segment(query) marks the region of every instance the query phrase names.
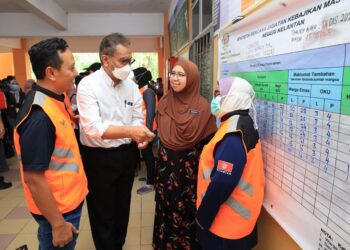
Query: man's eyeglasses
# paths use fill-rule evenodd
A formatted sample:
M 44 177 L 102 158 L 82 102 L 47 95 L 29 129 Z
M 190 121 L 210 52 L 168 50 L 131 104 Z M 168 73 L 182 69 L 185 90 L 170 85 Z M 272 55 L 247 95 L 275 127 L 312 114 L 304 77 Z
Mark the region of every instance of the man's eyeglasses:
M 131 59 L 126 59 L 118 61 L 123 65 L 124 65 L 124 66 L 128 64 L 131 65 L 135 62 L 135 59 L 133 58 L 129 58 Z
M 176 78 L 181 79 L 187 76 L 183 73 L 181 72 L 169 72 L 169 77 L 171 78 L 173 78 L 178 77 Z

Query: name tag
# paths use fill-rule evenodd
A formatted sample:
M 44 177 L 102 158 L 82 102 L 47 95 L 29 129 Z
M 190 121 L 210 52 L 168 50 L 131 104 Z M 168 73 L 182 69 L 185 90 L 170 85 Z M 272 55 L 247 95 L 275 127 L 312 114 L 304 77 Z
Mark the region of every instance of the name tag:
M 200 114 L 201 113 L 197 110 L 193 109 L 189 109 L 189 112 L 194 115 L 199 116 Z

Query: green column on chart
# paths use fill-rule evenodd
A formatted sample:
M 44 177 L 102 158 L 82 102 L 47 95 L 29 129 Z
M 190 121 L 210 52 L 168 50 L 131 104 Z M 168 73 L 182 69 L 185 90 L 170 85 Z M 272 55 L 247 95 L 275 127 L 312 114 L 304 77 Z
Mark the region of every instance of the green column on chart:
M 282 71 L 272 71 L 250 72 L 238 72 L 233 75 L 236 76 L 241 77 L 251 83 L 256 93 L 256 97 L 262 99 L 282 103 L 287 103 L 288 87 L 288 70 Z
M 341 109 L 341 113 L 346 115 L 350 115 L 350 67 L 345 67 L 344 70 L 343 83 L 342 90 Z

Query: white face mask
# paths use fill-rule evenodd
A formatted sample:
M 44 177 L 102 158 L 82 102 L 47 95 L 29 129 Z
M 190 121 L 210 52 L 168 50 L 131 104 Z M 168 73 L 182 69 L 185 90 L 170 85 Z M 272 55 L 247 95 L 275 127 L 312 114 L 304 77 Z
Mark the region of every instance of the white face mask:
M 112 72 L 113 76 L 117 78 L 117 79 L 124 80 L 127 78 L 131 71 L 131 66 L 128 64 L 123 67 L 121 68 L 115 68 Z

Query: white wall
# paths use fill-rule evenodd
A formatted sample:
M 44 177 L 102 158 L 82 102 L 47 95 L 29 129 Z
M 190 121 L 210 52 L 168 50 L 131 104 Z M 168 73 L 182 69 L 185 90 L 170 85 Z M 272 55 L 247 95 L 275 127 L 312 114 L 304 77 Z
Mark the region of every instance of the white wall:
M 164 31 L 163 20 L 163 13 L 76 13 L 68 14 L 68 28 L 64 31 L 60 31 L 55 28 L 34 15 L 29 13 L 0 13 L 0 37 L 14 37 L 67 36 L 103 36 L 115 32 L 119 32 L 131 36 L 156 36 L 163 35 Z
M 12 52 L 12 49 L 15 48 L 21 48 L 21 43 L 20 39 L 16 38 L 0 38 L 0 53 L 5 53 Z
M 103 37 L 104 36 L 96 36 L 92 37 L 63 37 L 67 42 L 71 50 L 75 53 L 81 53 L 85 52 L 94 53 L 99 51 L 99 45 Z M 132 52 L 157 52 L 157 41 L 158 37 L 128 37 L 131 42 L 131 48 Z M 27 45 L 27 50 L 33 45 L 43 39 L 44 37 L 38 38 L 30 38 L 26 39 Z

